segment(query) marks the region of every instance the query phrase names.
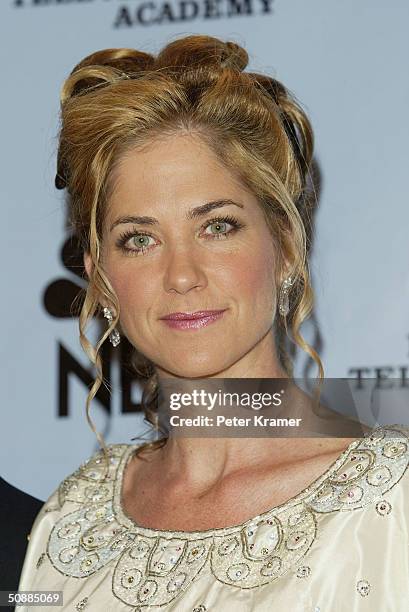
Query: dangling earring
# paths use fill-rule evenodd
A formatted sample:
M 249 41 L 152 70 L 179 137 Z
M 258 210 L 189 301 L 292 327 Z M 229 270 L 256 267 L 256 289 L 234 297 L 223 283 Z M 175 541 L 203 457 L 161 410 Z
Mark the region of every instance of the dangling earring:
M 110 333 L 109 335 L 109 339 L 112 345 L 115 347 L 120 343 L 120 335 L 117 329 L 114 328 Z M 112 313 L 110 309 L 106 307 L 103 308 L 103 313 L 104 317 L 108 320 L 108 326 L 112 325 L 113 317 Z
M 294 284 L 294 280 L 292 277 L 288 277 L 288 278 L 284 280 L 282 284 L 280 289 L 279 302 L 279 311 L 282 316 L 286 317 L 289 311 L 289 293 L 290 287 Z

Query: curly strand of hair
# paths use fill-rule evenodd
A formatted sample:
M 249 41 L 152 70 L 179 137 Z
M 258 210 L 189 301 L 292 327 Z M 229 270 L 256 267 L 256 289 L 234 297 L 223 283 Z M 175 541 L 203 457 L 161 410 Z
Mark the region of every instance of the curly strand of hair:
M 96 376 L 93 384 L 87 396 L 86 403 L 86 416 L 88 424 L 95 435 L 103 452 L 105 461 L 105 471 L 104 478 L 107 476 L 109 468 L 109 454 L 108 449 L 103 438 L 95 426 L 90 414 L 90 405 L 92 400 L 95 396 L 103 381 L 102 368 L 102 361 L 98 351 L 98 347 L 94 348 L 92 344 L 88 339 L 85 333 L 86 325 L 88 321 L 94 314 L 97 306 L 95 298 L 89 295 L 88 289 L 79 318 L 79 326 L 80 342 L 84 351 L 96 369 Z
M 302 272 L 302 276 L 297 285 L 299 288 L 301 285 L 301 296 L 296 299 L 296 306 L 294 310 L 291 314 L 290 324 L 292 337 L 296 344 L 308 354 L 315 362 L 318 367 L 318 377 L 316 381 L 316 385 L 313 392 L 314 398 L 313 405 L 313 409 L 318 409 L 321 391 L 324 380 L 324 370 L 321 359 L 313 347 L 305 340 L 300 331 L 301 325 L 308 317 L 312 311 L 314 300 L 314 293 L 309 278 L 308 262 Z M 286 318 L 284 322 L 287 335 L 288 335 Z
M 103 366 L 100 352 L 102 345 L 106 340 L 118 322 L 119 318 L 119 303 L 116 301 L 116 312 L 112 322 L 105 331 L 95 346 L 89 341 L 85 333 L 87 322 L 94 317 L 100 307 L 99 300 L 97 296 L 97 290 L 101 283 L 99 282 L 100 278 L 105 285 L 104 274 L 99 265 L 100 251 L 100 247 L 97 229 L 96 210 L 97 212 L 97 201 L 95 201 L 91 211 L 89 244 L 93 267 L 83 306 L 79 319 L 80 341 L 82 348 L 88 356 L 96 371 L 96 377 L 87 397 L 86 404 L 86 415 L 87 421 L 91 429 L 94 433 L 103 452 L 105 461 L 105 471 L 104 478 L 107 477 L 109 466 L 109 452 L 103 437 L 96 427 L 90 413 L 92 399 L 96 396 L 99 388 L 103 383 L 108 389 L 107 382 L 103 376 Z M 96 193 L 99 193 L 100 189 L 96 188 Z

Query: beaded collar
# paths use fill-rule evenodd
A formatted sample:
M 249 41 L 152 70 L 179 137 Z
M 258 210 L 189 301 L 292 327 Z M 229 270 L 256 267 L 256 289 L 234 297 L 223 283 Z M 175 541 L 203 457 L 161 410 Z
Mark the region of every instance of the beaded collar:
M 100 451 L 60 484 L 59 488 L 60 518 L 53 527 L 48 540 L 47 554 L 55 569 L 64 575 L 80 579 L 93 575 L 104 567 L 112 567 L 112 592 L 115 597 L 131 607 L 165 606 L 181 595 L 199 575 L 210 574 L 218 581 L 234 588 L 252 589 L 276 580 L 298 565 L 316 540 L 320 515 L 337 511 L 357 510 L 375 502 L 378 513 L 387 512 L 387 501 L 380 498 L 402 478 L 409 462 L 409 428 L 397 425 L 376 427 L 369 436 L 353 441 L 320 477 L 289 500 L 239 525 L 194 532 L 161 530 L 139 526 L 125 514 L 121 502 L 123 473 L 138 445 L 113 445 L 109 446 L 110 464 L 108 475 L 104 475 L 104 462 Z

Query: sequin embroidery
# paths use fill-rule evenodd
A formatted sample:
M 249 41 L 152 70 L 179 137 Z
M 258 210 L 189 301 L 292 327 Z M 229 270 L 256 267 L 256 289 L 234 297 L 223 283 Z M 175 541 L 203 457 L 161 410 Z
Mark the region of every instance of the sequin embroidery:
M 81 600 L 81 601 L 77 603 L 75 607 L 78 612 L 80 612 L 85 609 L 88 603 L 88 597 L 86 597 Z
M 359 580 L 357 583 L 356 587 L 359 594 L 364 597 L 368 595 L 371 587 L 369 582 L 366 580 Z

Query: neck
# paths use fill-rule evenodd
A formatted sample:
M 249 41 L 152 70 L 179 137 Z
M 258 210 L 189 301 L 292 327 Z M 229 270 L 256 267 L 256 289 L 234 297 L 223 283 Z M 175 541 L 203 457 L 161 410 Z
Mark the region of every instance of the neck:
M 177 427 L 177 433 L 170 435 L 160 454 L 166 473 L 166 480 L 175 483 L 190 487 L 199 491 L 204 491 L 215 486 L 224 478 L 241 471 L 262 470 L 274 465 L 300 459 L 326 443 L 308 435 L 308 430 L 298 435 L 306 435 L 306 438 L 296 438 L 297 432 L 291 437 L 275 437 L 274 431 L 270 429 L 263 437 L 245 437 L 247 430 L 229 430 L 229 437 L 221 437 L 226 434 L 211 429 L 210 438 L 202 431 L 194 430 L 197 436 L 192 438 L 192 427 Z M 294 412 L 305 417 L 311 410 L 311 399 L 296 387 L 291 385 L 288 389 L 287 405 L 291 406 L 291 410 L 283 409 L 284 415 L 292 419 Z M 194 407 L 187 416 L 195 417 Z M 258 413 L 246 410 L 247 416 Z M 229 413 L 234 415 L 235 409 Z

